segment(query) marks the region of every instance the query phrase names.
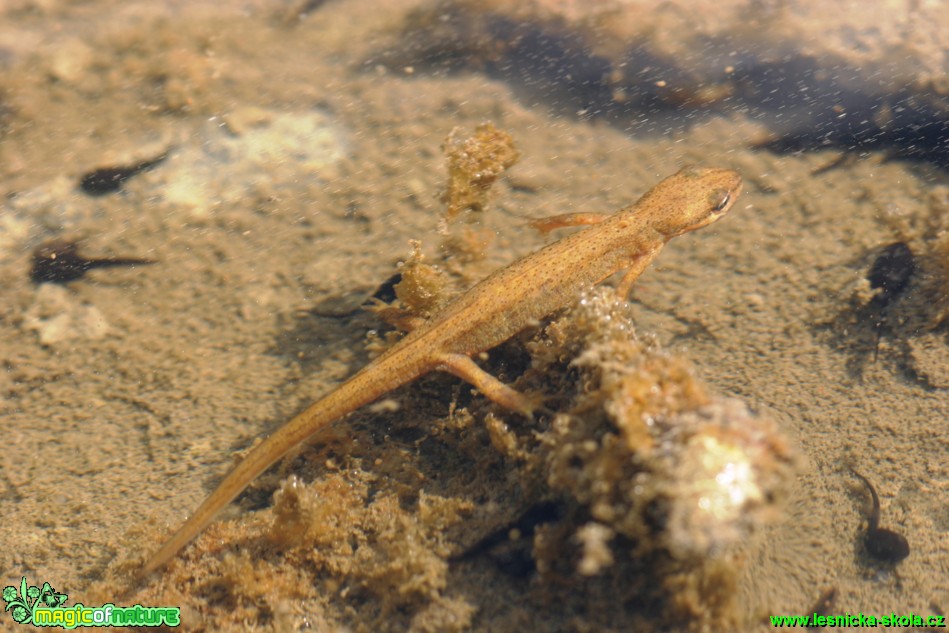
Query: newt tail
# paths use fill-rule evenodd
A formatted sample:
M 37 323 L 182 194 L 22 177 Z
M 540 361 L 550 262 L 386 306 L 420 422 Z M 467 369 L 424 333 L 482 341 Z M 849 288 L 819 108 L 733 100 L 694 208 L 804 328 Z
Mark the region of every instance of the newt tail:
M 405 365 L 397 355 L 369 365 L 337 388 L 296 416 L 283 427 L 252 449 L 248 455 L 232 469 L 211 495 L 207 497 L 182 526 L 149 560 L 143 569 L 143 574 L 148 574 L 162 566 L 198 534 L 208 526 L 219 511 L 234 500 L 252 481 L 296 446 L 344 415 L 376 400 L 380 393 L 386 393 L 412 381 L 429 371 L 419 366 L 413 370 Z M 386 369 L 382 373 L 375 369 Z

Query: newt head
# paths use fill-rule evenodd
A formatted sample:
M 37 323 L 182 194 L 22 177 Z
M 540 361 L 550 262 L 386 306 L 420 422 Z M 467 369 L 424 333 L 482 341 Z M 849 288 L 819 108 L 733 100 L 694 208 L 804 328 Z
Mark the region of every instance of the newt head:
M 677 173 L 661 182 L 643 197 L 644 206 L 654 214 L 653 227 L 667 239 L 707 226 L 724 216 L 734 204 L 742 190 L 742 178 L 736 171 L 728 169 L 685 166 Z

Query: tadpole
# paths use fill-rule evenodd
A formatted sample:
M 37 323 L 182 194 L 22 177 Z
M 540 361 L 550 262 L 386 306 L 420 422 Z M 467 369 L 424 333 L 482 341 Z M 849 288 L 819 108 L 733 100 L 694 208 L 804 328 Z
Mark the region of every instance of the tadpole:
M 897 563 L 907 557 L 910 552 L 908 541 L 903 535 L 891 530 L 879 527 L 881 508 L 879 498 L 875 489 L 868 479 L 851 468 L 851 472 L 865 484 L 872 496 L 872 506 L 868 519 L 868 527 L 864 538 L 864 542 L 867 552 L 874 558 L 882 562 Z
M 55 239 L 43 243 L 34 250 L 31 274 L 31 280 L 37 284 L 45 282 L 61 283 L 79 279 L 84 276 L 87 271 L 96 268 L 156 263 L 155 260 L 128 257 L 114 258 L 86 258 L 79 253 L 77 241 Z
M 905 290 L 916 269 L 916 263 L 914 255 L 908 245 L 903 242 L 897 242 L 882 248 L 872 265 L 867 275 L 871 288 L 879 291 L 875 299 L 880 307 L 884 307 Z
M 893 300 L 905 291 L 916 270 L 916 260 L 912 251 L 905 242 L 896 242 L 882 248 L 872 264 L 866 277 L 872 289 L 878 291 L 867 307 L 874 316 L 873 327 L 876 334 L 876 343 L 874 347 L 874 360 L 878 353 L 880 340 L 888 324 L 887 308 Z
M 125 181 L 137 174 L 153 167 L 164 161 L 168 156 L 168 151 L 158 156 L 130 166 L 100 167 L 86 174 L 81 178 L 79 186 L 82 191 L 91 196 L 102 196 L 119 190 Z

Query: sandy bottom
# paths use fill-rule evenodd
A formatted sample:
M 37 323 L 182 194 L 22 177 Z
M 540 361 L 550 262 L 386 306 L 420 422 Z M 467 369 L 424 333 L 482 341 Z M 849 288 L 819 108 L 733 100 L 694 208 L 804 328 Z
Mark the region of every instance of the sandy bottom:
M 30 64 L 15 64 L 0 96 L 7 112 L 0 148 L 3 191 L 10 194 L 0 221 L 0 408 L 4 428 L 0 466 L 0 585 L 48 581 L 76 603 L 90 584 L 109 577 L 112 562 L 139 560 L 211 490 L 236 454 L 367 362 L 366 331 L 379 326 L 369 317 L 319 318 L 300 309 L 349 309 L 389 277 L 414 238 L 434 246 L 446 169 L 440 145 L 451 130 L 490 121 L 513 135 L 523 158 L 496 188 L 487 224 L 496 235 L 488 260 L 499 267 L 545 242 L 523 226 L 524 218 L 578 211 L 612 212 L 688 162 L 735 168 L 746 178 L 745 192 L 727 219 L 672 242 L 632 293 L 638 328 L 690 359 L 711 388 L 771 413 L 806 458 L 787 516 L 751 549 L 743 591 L 762 613 L 808 613 L 824 588 L 837 588 L 836 612 L 939 614 L 949 607 L 949 394 L 945 326 L 904 328 L 900 322 L 927 323 L 926 302 L 898 297 L 878 344 L 874 327 L 860 318 L 860 288 L 879 246 L 903 239 L 923 249 L 922 232 L 947 189 L 944 171 L 871 154 L 822 173 L 837 151 L 781 156 L 749 148 L 758 127 L 738 117 L 697 116 L 689 128 L 658 136 L 631 136 L 614 124 L 550 114 L 550 104 L 524 102 L 506 85 L 470 71 L 449 76 L 364 66 L 376 44 L 368 35 L 395 22 L 398 6 L 375 12 L 359 1 L 331 3 L 291 27 L 263 9 L 252 16 L 194 8 L 180 21 L 143 7 L 88 3 L 77 16 L 69 50 L 44 48 L 38 35 L 56 18 L 18 13 Z M 442 594 L 464 602 L 478 631 L 543 620 L 546 630 L 587 630 L 583 615 L 558 612 L 535 581 L 514 581 L 486 563 L 451 572 Z M 29 281 L 30 251 L 53 235 L 79 236 L 89 256 L 138 256 L 158 260 L 155 265 L 99 270 L 63 287 Z M 358 449 L 362 466 L 410 459 L 421 491 L 440 474 L 438 458 L 414 455 L 403 415 L 434 419 L 448 412 L 432 404 L 381 414 L 375 445 Z M 327 580 L 320 605 L 256 623 L 262 628 L 365 628 L 384 615 L 366 598 L 351 599 Z M 883 525 L 906 534 L 912 554 L 895 568 L 872 564 L 859 545 L 869 500 L 846 466 L 864 473 L 880 492 Z M 128 181 L 121 192 L 94 198 L 75 190 L 79 177 L 96 167 L 137 162 L 168 149 L 172 152 L 163 164 Z M 280 475 L 230 514 L 234 517 L 268 505 Z M 431 389 L 459 389 L 453 381 L 434 381 L 411 398 L 424 401 Z M 346 423 L 333 430 L 336 451 L 346 459 Z M 610 626 L 624 629 L 622 611 Z

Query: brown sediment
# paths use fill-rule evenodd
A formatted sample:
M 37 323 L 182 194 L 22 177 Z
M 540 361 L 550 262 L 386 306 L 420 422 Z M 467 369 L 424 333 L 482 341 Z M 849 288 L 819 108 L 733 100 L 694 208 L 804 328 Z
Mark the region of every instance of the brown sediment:
M 445 141 L 443 149 L 448 161 L 449 178 L 443 198 L 446 205 L 445 218 L 450 222 L 466 212 L 479 213 L 486 209 L 489 192 L 498 177 L 517 162 L 520 155 L 510 134 L 495 127 L 491 122 L 478 125 L 473 135 L 463 140 L 459 138 L 460 129 L 455 128 Z

